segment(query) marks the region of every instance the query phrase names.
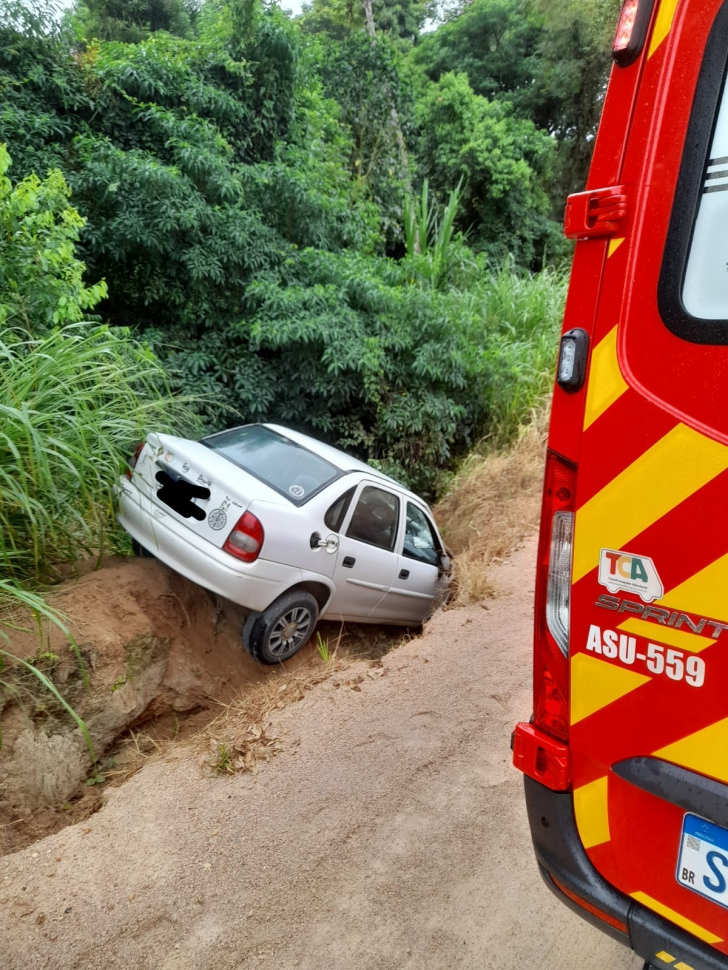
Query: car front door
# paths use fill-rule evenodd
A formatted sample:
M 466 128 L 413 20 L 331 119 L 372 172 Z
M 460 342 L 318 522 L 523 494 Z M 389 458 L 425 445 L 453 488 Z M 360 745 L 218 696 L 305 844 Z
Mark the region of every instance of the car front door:
M 336 589 L 327 614 L 351 619 L 364 619 L 375 613 L 378 618 L 387 619 L 387 608 L 381 605 L 391 588 L 398 562 L 396 548 L 401 510 L 400 499 L 396 492 L 364 480 L 359 486 L 343 523 L 334 574 Z
M 402 618 L 420 624 L 438 604 L 446 580 L 440 567 L 441 547 L 435 528 L 424 511 L 409 500 L 406 504 L 404 539 L 390 596 L 391 606 Z

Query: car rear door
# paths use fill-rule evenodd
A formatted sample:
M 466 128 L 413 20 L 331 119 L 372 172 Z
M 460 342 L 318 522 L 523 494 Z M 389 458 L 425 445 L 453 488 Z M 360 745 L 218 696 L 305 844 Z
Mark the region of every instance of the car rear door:
M 662 0 L 657 10 L 642 71 L 626 151 L 610 160 L 612 178 L 628 201 L 623 225 L 604 249 L 604 267 L 591 354 L 577 477 L 569 650 L 574 806 L 580 837 L 593 864 L 613 886 L 728 955 L 728 322 L 728 98 L 725 81 L 728 52 L 728 4 L 720 0 Z

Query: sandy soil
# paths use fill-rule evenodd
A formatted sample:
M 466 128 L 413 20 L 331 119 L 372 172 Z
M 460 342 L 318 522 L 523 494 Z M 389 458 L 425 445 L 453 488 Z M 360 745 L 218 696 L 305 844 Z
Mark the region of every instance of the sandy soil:
M 315 970 L 459 970 L 543 966 L 637 970 L 633 955 L 569 913 L 542 885 L 532 856 L 519 775 L 510 767 L 509 735 L 515 721 L 529 714 L 531 597 L 535 545 L 530 541 L 493 575 L 501 591 L 490 604 L 441 613 L 423 637 L 387 655 L 382 668 L 368 668 L 357 689 L 325 683 L 280 714 L 284 751 L 254 776 L 208 777 L 192 756 L 148 765 L 122 788 L 110 791 L 106 806 L 92 818 L 0 861 L 0 966 L 5 970 L 245 970 L 259 968 Z

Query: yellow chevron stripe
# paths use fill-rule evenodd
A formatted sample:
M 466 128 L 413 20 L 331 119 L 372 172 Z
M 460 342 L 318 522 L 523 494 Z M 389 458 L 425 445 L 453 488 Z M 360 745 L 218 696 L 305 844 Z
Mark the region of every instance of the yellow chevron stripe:
M 728 467 L 728 448 L 721 444 L 680 423 L 586 503 L 576 514 L 573 574 L 573 583 L 598 566 L 600 548 L 620 549 Z
M 574 790 L 573 794 L 575 815 L 580 838 L 585 848 L 589 848 L 610 841 L 610 834 L 608 812 L 608 777 L 604 777 Z
M 667 963 L 673 963 L 677 958 L 663 950 L 655 954 L 655 957 L 660 960 Z
M 611 664 L 587 653 L 576 653 L 571 660 L 571 724 L 573 725 L 651 680 L 649 676 L 638 674 L 615 664 Z
M 728 598 L 726 594 L 728 587 L 728 554 L 716 560 L 678 586 L 670 590 L 658 603 L 676 610 L 686 611 L 708 617 L 719 619 L 728 617 Z
M 669 34 L 671 29 L 678 2 L 678 0 L 662 0 L 656 20 L 648 52 L 648 59 L 652 57 L 655 52 Z
M 625 237 L 617 238 L 611 239 L 609 244 L 608 251 L 608 258 L 610 258 L 620 247 L 625 241 Z
M 728 782 L 728 718 L 711 725 L 655 752 L 654 757 L 661 758 L 702 774 L 712 777 L 724 782 Z
M 710 944 L 722 943 L 722 938 L 690 920 L 658 901 L 643 892 L 634 892 L 630 895 L 637 901 L 648 908 L 656 912 L 677 925 L 685 929 L 702 940 Z
M 699 653 L 717 641 L 682 629 L 678 630 L 639 619 L 633 616 L 619 625 L 619 629 L 648 639 L 659 644 L 666 644 L 693 653 Z M 680 607 L 686 609 L 692 611 L 692 607 Z
M 584 431 L 629 388 L 621 374 L 618 363 L 616 347 L 617 335 L 616 325 L 596 346 L 593 351 L 590 365 L 584 423 Z

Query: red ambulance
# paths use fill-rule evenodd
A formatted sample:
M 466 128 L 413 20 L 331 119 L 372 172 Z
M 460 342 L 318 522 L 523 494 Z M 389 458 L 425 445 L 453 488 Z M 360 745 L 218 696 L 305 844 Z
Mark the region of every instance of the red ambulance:
M 577 240 L 561 345 L 549 438 L 536 593 L 533 717 L 514 734 L 514 764 L 524 772 L 527 807 L 538 864 L 546 883 L 567 905 L 661 970 L 728 970 L 728 85 L 728 0 L 624 0 L 615 42 L 613 67 L 586 192 L 568 198 L 565 233 Z

